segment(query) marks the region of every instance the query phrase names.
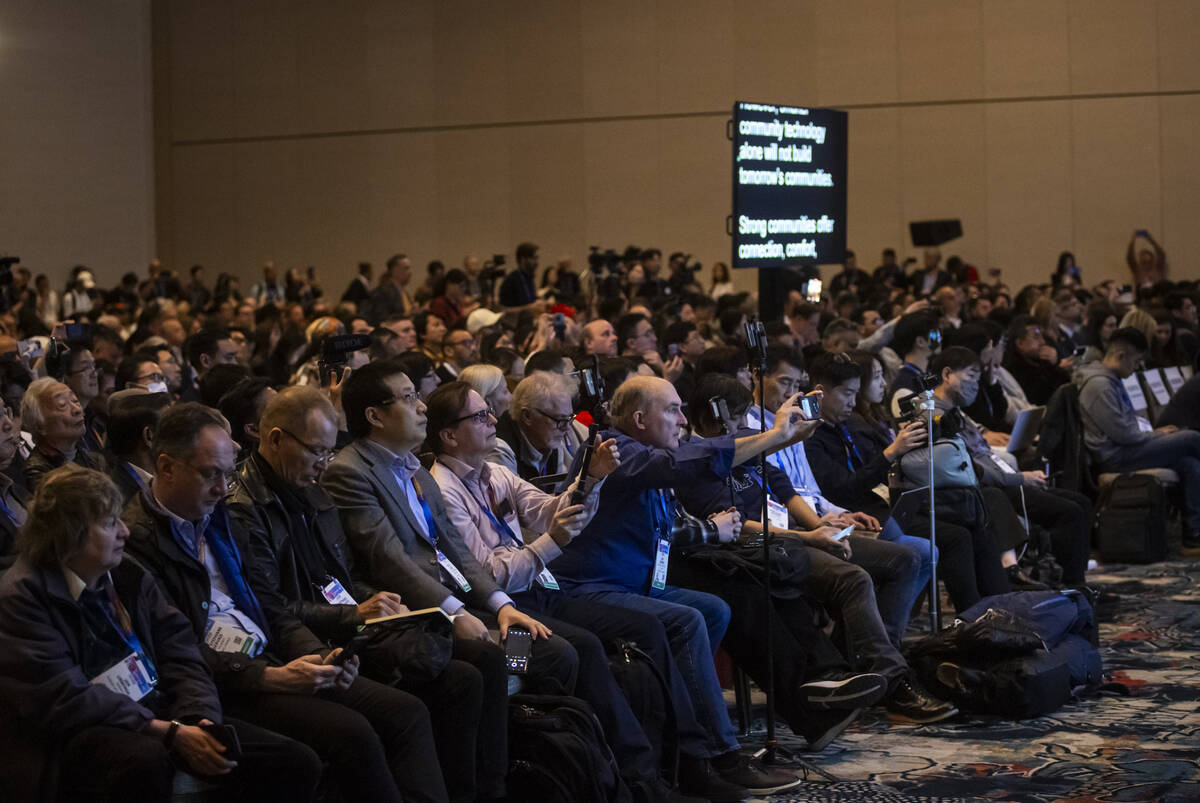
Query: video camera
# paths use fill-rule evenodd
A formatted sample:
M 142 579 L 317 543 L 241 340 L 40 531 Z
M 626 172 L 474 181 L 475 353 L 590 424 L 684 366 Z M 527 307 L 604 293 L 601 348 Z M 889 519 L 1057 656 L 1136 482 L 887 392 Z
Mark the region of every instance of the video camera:
M 591 271 L 598 276 L 608 273 L 617 273 L 619 264 L 622 260 L 623 256 L 611 248 L 601 251 L 599 246 L 589 246 L 588 264 Z
M 492 283 L 497 279 L 503 277 L 506 273 L 504 266 L 506 262 L 506 255 L 497 253 L 489 261 L 485 262 L 484 266 L 479 275 L 479 282 L 486 284 Z
M 366 334 L 343 334 L 329 336 L 324 343 L 321 356 L 318 362 L 321 387 L 329 386 L 334 381 L 340 381 L 342 376 L 342 368 L 348 363 L 350 354 L 369 347 L 371 343 L 371 336 Z

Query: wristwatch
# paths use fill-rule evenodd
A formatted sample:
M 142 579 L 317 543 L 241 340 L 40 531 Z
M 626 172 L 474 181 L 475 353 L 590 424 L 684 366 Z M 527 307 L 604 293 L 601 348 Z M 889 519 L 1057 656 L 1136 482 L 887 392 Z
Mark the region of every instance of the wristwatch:
M 171 720 L 168 729 L 163 738 L 163 744 L 169 749 L 172 745 L 175 738 L 176 734 L 182 723 L 177 720 Z

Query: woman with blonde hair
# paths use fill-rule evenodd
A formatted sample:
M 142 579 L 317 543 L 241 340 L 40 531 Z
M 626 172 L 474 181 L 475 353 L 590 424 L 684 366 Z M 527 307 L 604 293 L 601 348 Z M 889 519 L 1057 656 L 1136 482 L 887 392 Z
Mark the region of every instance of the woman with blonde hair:
M 494 365 L 486 364 L 478 364 L 466 367 L 459 375 L 458 379 L 468 384 L 481 396 L 491 409 L 494 415 L 498 418 L 508 410 L 512 397 L 504 374 L 500 368 Z

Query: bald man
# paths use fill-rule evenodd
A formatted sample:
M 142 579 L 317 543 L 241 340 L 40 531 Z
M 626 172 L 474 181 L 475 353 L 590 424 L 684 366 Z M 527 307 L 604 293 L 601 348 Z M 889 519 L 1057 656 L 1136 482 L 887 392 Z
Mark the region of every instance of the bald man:
M 604 433 L 602 439 L 615 438 L 623 460 L 601 487 L 596 515 L 553 563 L 553 570 L 563 592 L 651 614 L 664 622 L 683 688 L 673 682 L 672 695 L 679 716 L 680 786 L 684 793 L 714 799 L 736 799 L 741 789 L 762 796 L 795 786 L 795 777 L 755 767 L 742 759 L 712 662 L 712 650 L 720 641 L 730 620 L 729 605 L 713 595 L 667 584 L 667 565 L 671 549 L 688 545 L 672 538 L 676 503 L 669 487 L 695 479 L 727 476 L 733 466 L 794 441 L 809 422 L 801 422 L 795 396 L 782 405 L 772 430 L 746 438 L 716 438 L 695 444 L 680 444 L 680 434 L 686 423 L 680 398 L 672 384 L 660 378 L 635 376 L 626 380 L 614 393 L 610 412 L 615 428 Z M 688 537 L 706 542 L 730 541 L 736 534 L 736 527 L 720 526 L 714 516 L 699 530 L 688 530 Z M 699 728 L 684 727 L 690 718 Z
M 615 357 L 618 353 L 617 335 L 611 323 L 603 319 L 597 319 L 588 323 L 583 330 L 583 346 L 586 355 L 596 354 L 605 357 Z

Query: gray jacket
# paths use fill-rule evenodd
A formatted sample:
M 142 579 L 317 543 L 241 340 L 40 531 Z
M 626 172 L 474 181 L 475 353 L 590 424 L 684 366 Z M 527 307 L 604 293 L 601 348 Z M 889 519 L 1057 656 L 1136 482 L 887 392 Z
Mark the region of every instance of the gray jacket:
M 1074 382 L 1079 392 L 1079 408 L 1084 430 L 1084 442 L 1101 468 L 1110 467 L 1125 448 L 1143 443 L 1157 437 L 1158 433 L 1144 432 L 1139 429 L 1133 407 L 1122 387 L 1121 379 L 1100 361 L 1079 366 L 1075 373 Z
M 434 549 L 422 535 L 404 491 L 399 488 L 391 469 L 392 455 L 387 449 L 363 437 L 342 449 L 324 473 L 320 484 L 337 505 L 344 531 L 354 556 L 354 572 L 373 587 L 399 593 L 411 610 L 438 606 L 451 594 L 473 607 L 495 612 L 507 599 L 489 572 L 473 556 L 447 514 L 440 488 L 427 471 L 419 468 L 414 476 L 433 516 L 439 537 L 438 548 L 462 573 L 472 588 L 467 594 L 458 589 L 452 578 L 444 580 Z

